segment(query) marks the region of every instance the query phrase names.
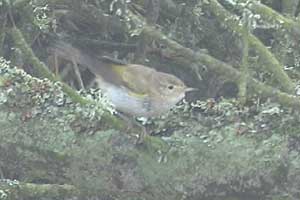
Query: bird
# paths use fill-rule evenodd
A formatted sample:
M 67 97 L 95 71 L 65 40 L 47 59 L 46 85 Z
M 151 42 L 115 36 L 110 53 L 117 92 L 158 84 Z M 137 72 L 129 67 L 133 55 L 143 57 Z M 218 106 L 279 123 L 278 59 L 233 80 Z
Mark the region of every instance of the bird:
M 103 91 L 114 106 L 116 110 L 127 115 L 135 117 L 156 117 L 166 113 L 180 101 L 185 98 L 185 93 L 196 90 L 198 89 L 186 86 L 184 82 L 173 74 L 157 71 L 156 69 L 140 64 L 132 64 L 106 56 L 99 57 L 90 55 L 68 43 L 62 41 L 58 41 L 51 45 L 50 51 L 55 53 L 58 56 L 71 61 L 87 68 L 92 73 L 95 75 L 95 80 L 99 88 Z

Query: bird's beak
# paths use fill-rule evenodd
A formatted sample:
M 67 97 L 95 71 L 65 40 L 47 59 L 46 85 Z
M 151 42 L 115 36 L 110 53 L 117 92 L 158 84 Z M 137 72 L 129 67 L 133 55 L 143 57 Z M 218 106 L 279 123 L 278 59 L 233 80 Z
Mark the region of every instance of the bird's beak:
M 185 90 L 185 92 L 198 91 L 200 89 L 196 88 L 187 87 Z

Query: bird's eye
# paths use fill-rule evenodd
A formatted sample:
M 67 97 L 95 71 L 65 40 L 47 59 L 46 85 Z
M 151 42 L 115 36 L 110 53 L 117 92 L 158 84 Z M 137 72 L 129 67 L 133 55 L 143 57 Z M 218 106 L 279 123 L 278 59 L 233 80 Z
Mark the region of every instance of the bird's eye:
M 174 89 L 174 86 L 173 85 L 169 85 L 168 88 L 170 90 Z

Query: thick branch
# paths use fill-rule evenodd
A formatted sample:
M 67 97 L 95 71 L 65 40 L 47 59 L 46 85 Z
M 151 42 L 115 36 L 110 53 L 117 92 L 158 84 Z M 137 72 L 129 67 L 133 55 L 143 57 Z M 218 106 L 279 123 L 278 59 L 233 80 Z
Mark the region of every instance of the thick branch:
M 263 4 L 255 2 L 251 2 L 248 7 L 250 8 L 253 13 L 258 14 L 261 16 L 262 20 L 267 21 L 265 22 L 273 23 L 275 22 L 278 26 L 282 27 L 290 32 L 294 35 L 299 37 L 300 35 L 300 27 L 299 23 L 291 18 L 286 17 L 275 11 L 269 7 Z M 291 2 L 291 1 L 292 0 L 287 0 L 283 2 L 288 3 L 286 2 L 290 1 L 291 4 L 298 4 L 296 1 Z M 297 5 L 291 7 L 295 10 Z M 290 11 L 293 12 L 295 11 Z
M 0 191 L 2 191 L 0 194 L 0 198 L 5 200 L 6 199 L 12 200 L 27 199 L 66 199 L 74 197 L 79 196 L 79 192 L 74 186 L 68 185 L 46 184 L 40 184 L 22 183 L 17 181 L 7 180 L 3 179 L 2 181 L 0 178 Z
M 167 144 L 158 138 L 152 137 L 143 145 L 137 147 L 130 136 L 104 128 L 92 134 L 88 134 L 93 128 L 94 121 L 92 115 L 88 113 L 94 110 L 70 103 L 63 103 L 60 87 L 53 86 L 51 82 L 38 80 L 26 75 L 18 70 L 0 67 L 0 94 L 1 98 L 0 111 L 0 167 L 3 175 L 7 178 L 13 179 L 17 178 L 21 181 L 58 184 L 62 186 L 50 185 L 36 185 L 24 183 L 23 192 L 23 197 L 33 195 L 31 189 L 36 188 L 39 195 L 43 196 L 45 190 L 49 190 L 49 195 L 53 194 L 58 196 L 66 194 L 75 195 L 77 190 L 87 198 L 93 196 L 103 199 L 108 196 L 112 198 L 125 199 L 143 198 L 148 200 L 185 198 L 194 199 L 204 198 L 215 199 L 223 199 L 227 197 L 241 199 L 248 195 L 258 199 L 263 199 L 265 194 L 270 194 L 275 185 L 282 183 L 282 176 L 286 182 L 283 191 L 291 191 L 291 196 L 298 188 L 298 181 L 292 178 L 300 176 L 297 158 L 286 151 L 287 145 L 285 134 L 258 140 L 252 137 L 236 137 L 236 126 L 218 127 L 212 130 L 211 134 L 196 121 L 189 119 L 188 126 L 178 131 L 176 137 L 170 137 Z M 187 127 L 191 128 L 189 132 L 194 137 L 186 137 L 186 131 Z M 199 134 L 203 135 L 206 139 L 200 139 Z M 216 135 L 223 135 L 221 140 Z M 290 176 L 284 173 L 288 171 Z

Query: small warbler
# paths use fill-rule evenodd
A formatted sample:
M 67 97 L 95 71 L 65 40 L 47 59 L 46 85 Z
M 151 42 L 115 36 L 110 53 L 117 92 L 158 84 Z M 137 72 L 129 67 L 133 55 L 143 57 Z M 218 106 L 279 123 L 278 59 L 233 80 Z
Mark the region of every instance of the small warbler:
M 129 64 L 107 57 L 102 57 L 100 58 L 86 54 L 73 46 L 64 42 L 56 42 L 50 49 L 62 58 L 69 60 L 86 67 L 95 75 L 95 79 L 100 89 L 104 91 L 117 110 L 128 115 L 136 117 L 149 117 L 158 116 L 170 110 L 177 103 L 185 97 L 185 92 L 195 90 L 195 88 L 190 88 L 185 85 L 184 82 L 175 76 L 167 73 L 157 71 L 154 69 L 143 65 L 135 64 Z

